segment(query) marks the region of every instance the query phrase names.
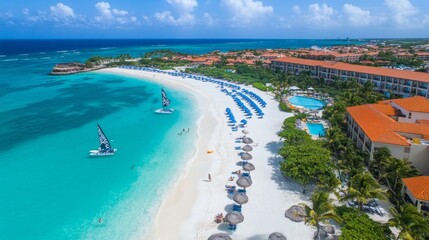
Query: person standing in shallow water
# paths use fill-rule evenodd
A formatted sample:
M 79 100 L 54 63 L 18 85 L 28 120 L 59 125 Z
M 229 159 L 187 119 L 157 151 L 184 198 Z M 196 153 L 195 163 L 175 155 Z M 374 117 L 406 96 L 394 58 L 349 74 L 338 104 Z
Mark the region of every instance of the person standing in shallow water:
M 211 174 L 208 174 L 208 179 L 210 183 L 211 181 Z

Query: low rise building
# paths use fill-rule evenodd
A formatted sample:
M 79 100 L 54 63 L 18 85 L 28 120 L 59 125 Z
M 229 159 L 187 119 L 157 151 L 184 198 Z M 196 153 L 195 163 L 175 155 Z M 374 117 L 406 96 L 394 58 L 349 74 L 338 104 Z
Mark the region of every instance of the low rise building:
M 402 189 L 401 194 L 407 202 L 410 202 L 414 204 L 419 212 L 424 211 L 429 211 L 429 176 L 416 176 L 418 177 L 403 178 L 402 181 L 403 185 Z
M 346 110 L 346 118 L 348 126 L 348 135 L 356 144 L 357 148 L 369 153 L 371 161 L 375 152 L 378 148 L 387 147 L 394 158 L 409 160 L 422 174 L 429 174 L 429 100 L 423 97 L 411 97 L 402 99 L 386 100 L 375 104 L 371 104 L 349 107 Z
M 415 95 L 421 96 L 429 98 L 429 74 L 422 72 L 417 72 L 387 68 L 382 68 L 350 64 L 340 62 L 324 61 L 311 60 L 292 57 L 284 57 L 282 58 L 272 60 L 271 67 L 273 70 L 277 69 L 284 72 L 288 72 L 297 75 L 301 72 L 309 72 L 312 77 L 324 79 L 325 81 L 344 80 L 342 81 L 352 80 L 356 80 L 360 83 L 371 82 L 376 90 L 391 94 L 395 94 L 404 97 L 409 97 Z

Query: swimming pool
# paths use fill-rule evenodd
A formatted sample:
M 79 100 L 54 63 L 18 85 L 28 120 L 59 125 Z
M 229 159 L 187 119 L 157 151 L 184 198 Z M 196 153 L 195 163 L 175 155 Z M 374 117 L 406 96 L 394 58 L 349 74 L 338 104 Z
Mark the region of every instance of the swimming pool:
M 289 99 L 289 103 L 296 106 L 300 106 L 311 110 L 317 110 L 322 108 L 325 106 L 325 102 L 322 101 L 318 99 L 308 97 L 298 96 L 294 96 Z
M 324 124 L 316 123 L 306 123 L 307 126 L 311 135 L 321 136 L 325 136 L 325 129 L 323 125 Z

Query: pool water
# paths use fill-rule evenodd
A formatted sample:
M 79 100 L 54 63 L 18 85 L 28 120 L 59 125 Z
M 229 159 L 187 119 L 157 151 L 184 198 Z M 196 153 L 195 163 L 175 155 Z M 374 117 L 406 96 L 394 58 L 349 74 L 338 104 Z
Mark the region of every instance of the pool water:
M 317 110 L 322 108 L 325 106 L 325 102 L 322 101 L 318 99 L 307 97 L 299 96 L 295 96 L 289 99 L 289 103 L 293 105 L 303 107 L 312 110 Z
M 325 129 L 323 125 L 324 124 L 316 123 L 306 123 L 307 126 L 311 135 L 324 136 L 325 136 Z

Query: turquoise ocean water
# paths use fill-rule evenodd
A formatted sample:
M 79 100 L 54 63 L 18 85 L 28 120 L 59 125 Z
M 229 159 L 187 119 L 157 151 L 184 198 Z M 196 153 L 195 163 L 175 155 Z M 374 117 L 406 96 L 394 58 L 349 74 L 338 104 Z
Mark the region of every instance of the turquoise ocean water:
M 165 48 L 192 53 L 201 53 L 219 49 L 224 51 L 232 49 L 323 46 L 340 43 L 336 41 L 307 40 L 303 42 L 296 40 L 242 40 L 238 41 L 216 40 L 169 41 L 153 40 L 146 42 L 119 40 L 92 40 L 88 43 L 81 40 L 43 41 L 0 41 L 0 239 L 45 239 L 50 240 L 67 239 L 136 239 L 146 231 L 154 217 L 154 212 L 161 202 L 163 195 L 178 176 L 186 161 L 194 154 L 196 137 L 196 122 L 199 116 L 195 99 L 189 94 L 157 84 L 126 77 L 108 74 L 88 73 L 66 76 L 52 76 L 46 75 L 57 62 L 82 61 L 93 55 L 116 55 L 122 53 L 129 53 L 135 56 L 148 51 Z M 115 156 L 102 158 L 88 158 L 87 152 L 98 147 L 96 123 L 99 123 L 118 151 Z M 162 86 L 166 90 L 176 111 L 173 115 L 156 115 L 152 111 L 160 106 L 160 90 Z M 191 128 L 190 133 L 177 135 L 183 129 Z M 99 218 L 103 219 L 102 223 L 98 223 Z

